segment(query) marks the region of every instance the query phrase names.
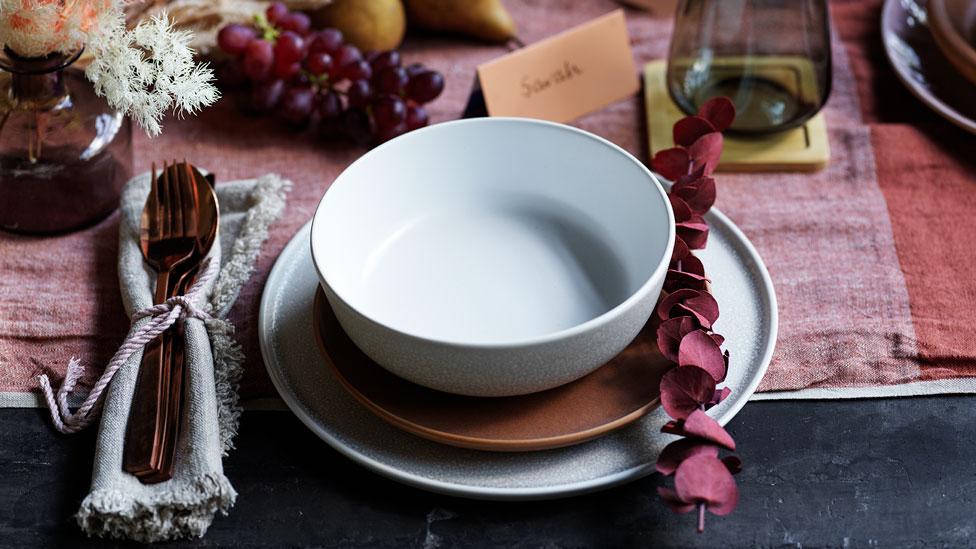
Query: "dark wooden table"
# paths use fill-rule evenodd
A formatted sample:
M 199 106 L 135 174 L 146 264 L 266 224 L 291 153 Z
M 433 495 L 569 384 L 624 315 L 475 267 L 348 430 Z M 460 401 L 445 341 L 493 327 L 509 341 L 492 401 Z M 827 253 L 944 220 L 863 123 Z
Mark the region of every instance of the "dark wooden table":
M 339 455 L 287 412 L 245 412 L 235 450 L 225 462 L 227 474 L 240 494 L 236 505 L 227 516 L 218 516 L 205 537 L 160 546 L 184 547 L 209 546 L 262 547 L 298 546 L 431 547 L 487 546 L 528 547 L 962 547 L 976 543 L 976 461 L 970 453 L 976 446 L 976 396 L 942 396 L 881 400 L 759 402 L 749 403 L 727 427 L 738 442 L 746 470 L 738 476 L 740 505 L 729 517 L 708 516 L 706 533 L 696 534 L 692 515 L 673 515 L 656 496 L 659 474 L 590 495 L 542 502 L 483 502 L 438 495 L 403 486 L 371 472 Z M 42 410 L 2 409 L 0 416 L 5 431 L 0 447 L 0 547 L 113 546 L 111 542 L 88 540 L 72 519 L 89 486 L 95 431 L 67 437 L 54 432 Z

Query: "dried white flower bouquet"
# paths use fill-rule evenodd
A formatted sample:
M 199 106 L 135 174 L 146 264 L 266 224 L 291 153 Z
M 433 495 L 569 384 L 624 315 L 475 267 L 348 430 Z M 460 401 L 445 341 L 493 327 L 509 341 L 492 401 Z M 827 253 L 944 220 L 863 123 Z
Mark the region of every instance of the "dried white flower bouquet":
M 192 37 L 189 32 L 175 30 L 165 12 L 141 22 L 133 29 L 126 29 L 123 7 L 132 0 L 0 0 L 0 41 L 6 49 L 21 57 L 36 58 L 58 53 L 70 54 L 86 46 L 94 58 L 86 70 L 86 76 L 94 85 L 96 93 L 105 97 L 112 107 L 131 116 L 151 137 L 160 134 L 162 116 L 171 109 L 180 114 L 187 112 L 192 114 L 216 101 L 219 95 L 212 83 L 214 73 L 204 64 L 197 64 L 188 45 Z

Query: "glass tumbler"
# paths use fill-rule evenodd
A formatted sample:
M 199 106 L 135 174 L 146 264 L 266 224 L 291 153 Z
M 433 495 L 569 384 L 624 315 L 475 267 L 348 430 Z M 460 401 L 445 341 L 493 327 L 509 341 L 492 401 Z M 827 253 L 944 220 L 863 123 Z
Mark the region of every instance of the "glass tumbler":
M 831 57 L 828 7 L 826 0 L 681 0 L 678 6 L 673 35 L 668 58 L 667 83 L 669 94 L 682 111 L 693 115 L 706 100 L 718 96 L 728 96 L 735 104 L 737 115 L 730 131 L 759 134 L 781 131 L 801 125 L 820 110 L 826 101 L 831 87 Z

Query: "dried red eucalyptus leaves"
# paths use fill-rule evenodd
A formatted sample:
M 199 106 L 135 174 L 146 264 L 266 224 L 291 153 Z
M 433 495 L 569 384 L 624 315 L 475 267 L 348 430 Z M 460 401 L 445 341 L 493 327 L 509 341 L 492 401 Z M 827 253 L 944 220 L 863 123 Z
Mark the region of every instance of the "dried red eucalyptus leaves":
M 663 321 L 657 333 L 658 346 L 664 356 L 677 365 L 663 376 L 660 386 L 662 406 L 672 419 L 661 431 L 685 437 L 666 446 L 658 458 L 656 469 L 664 475 L 674 475 L 674 489 L 660 487 L 659 494 L 678 514 L 698 509 L 698 531 L 703 532 L 705 509 L 722 516 L 731 512 L 738 502 L 738 490 L 732 475 L 741 471 L 741 460 L 735 455 L 718 456 L 722 450 L 735 451 L 735 443 L 730 434 L 704 411 L 728 397 L 731 390 L 715 386 L 726 379 L 730 353 L 720 350 L 725 338 L 711 330 L 719 315 L 718 304 L 707 290 L 703 264 L 691 251 L 705 247 L 709 228 L 703 217 L 716 200 L 716 185 L 710 175 L 717 165 L 723 142 L 721 133 L 734 121 L 735 109 L 730 99 L 722 97 L 707 101 L 696 115 L 683 118 L 674 125 L 673 134 L 676 147 L 658 152 L 651 161 L 655 170 L 674 182 L 669 195 L 675 217 L 677 238 L 663 290 L 668 293 L 658 304 L 657 313 Z

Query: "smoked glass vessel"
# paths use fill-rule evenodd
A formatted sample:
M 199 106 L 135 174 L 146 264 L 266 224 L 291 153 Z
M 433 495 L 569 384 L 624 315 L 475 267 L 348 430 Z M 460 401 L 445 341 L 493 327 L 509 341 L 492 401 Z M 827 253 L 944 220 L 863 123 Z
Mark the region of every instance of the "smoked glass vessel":
M 757 134 L 775 132 L 799 126 L 819 111 L 827 100 L 831 84 L 831 51 L 828 7 L 826 0 L 680 0 L 668 58 L 667 83 L 670 96 L 683 112 L 693 115 L 706 100 L 718 96 L 728 96 L 734 103 L 738 112 L 731 131 Z
M 132 174 L 131 125 L 129 119 L 109 107 L 105 100 L 95 94 L 93 87 L 86 79 L 78 61 L 81 53 L 67 54 L 56 53 L 42 58 L 23 58 L 7 50 L 0 54 L 0 198 L 0 229 L 31 234 L 63 233 L 90 225 L 105 217 L 117 208 L 122 187 Z

